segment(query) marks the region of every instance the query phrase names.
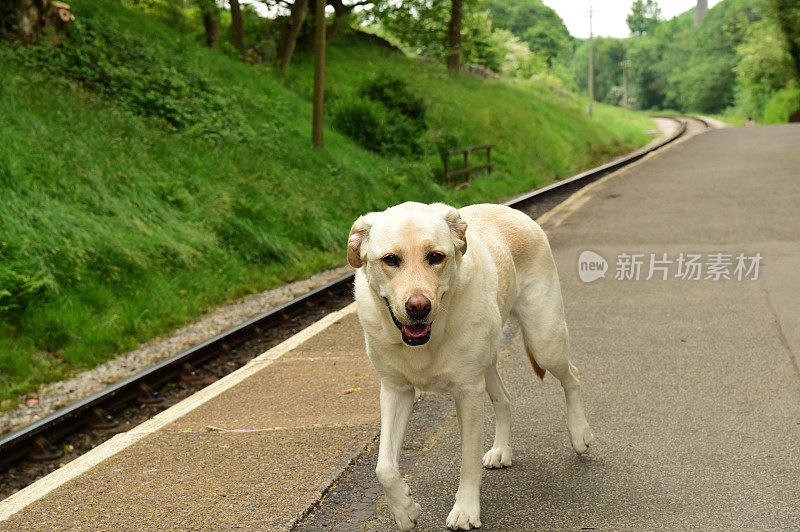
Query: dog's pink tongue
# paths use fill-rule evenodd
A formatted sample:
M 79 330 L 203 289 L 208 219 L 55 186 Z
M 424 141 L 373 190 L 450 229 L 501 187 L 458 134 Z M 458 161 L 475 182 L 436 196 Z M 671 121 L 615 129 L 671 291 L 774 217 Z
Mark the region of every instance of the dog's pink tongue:
M 413 338 L 417 338 L 425 336 L 429 329 L 429 324 L 422 324 L 420 325 L 404 325 L 404 331 L 406 335 Z

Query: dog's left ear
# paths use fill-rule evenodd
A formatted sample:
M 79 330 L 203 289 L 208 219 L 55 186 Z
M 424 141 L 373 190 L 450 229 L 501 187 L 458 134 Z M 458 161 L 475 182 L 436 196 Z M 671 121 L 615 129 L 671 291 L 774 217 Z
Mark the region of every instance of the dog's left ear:
M 347 253 L 348 263 L 354 268 L 360 268 L 363 263 L 361 249 L 365 239 L 369 231 L 370 225 L 363 215 L 353 223 L 348 240 Z
M 458 210 L 451 206 L 442 203 L 432 204 L 437 208 L 442 211 L 444 217 L 450 228 L 451 233 L 453 237 L 454 244 L 457 249 L 461 251 L 462 255 L 466 253 L 467 249 L 467 242 L 466 237 L 467 223 L 460 216 Z

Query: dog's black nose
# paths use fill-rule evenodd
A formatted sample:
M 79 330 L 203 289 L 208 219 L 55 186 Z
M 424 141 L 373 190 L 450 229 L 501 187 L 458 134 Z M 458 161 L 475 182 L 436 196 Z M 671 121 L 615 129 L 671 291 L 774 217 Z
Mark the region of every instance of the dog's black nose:
M 415 320 L 420 320 L 425 318 L 430 313 L 431 307 L 431 301 L 426 297 L 422 295 L 413 295 L 406 301 L 405 306 L 408 316 Z

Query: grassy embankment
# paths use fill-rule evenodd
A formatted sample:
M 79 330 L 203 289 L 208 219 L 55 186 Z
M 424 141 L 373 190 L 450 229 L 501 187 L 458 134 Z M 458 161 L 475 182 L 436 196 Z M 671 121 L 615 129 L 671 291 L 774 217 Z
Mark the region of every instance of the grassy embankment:
M 649 140 L 643 131 L 655 127 L 647 117 L 598 104 L 595 119 L 586 118 L 581 100 L 528 84 L 450 76 L 440 67 L 366 44 L 338 42 L 329 48 L 329 98 L 352 94 L 364 78 L 377 71 L 389 71 L 408 80 L 427 102 L 430 131 L 449 130 L 465 145 L 494 142 L 497 168 L 490 176 L 474 177 L 472 186 L 458 190 L 439 180 L 440 163 L 434 149 L 418 158 L 380 157 L 327 128 L 325 151 L 310 148 L 310 59 L 300 54 L 288 82 L 280 82 L 268 68 L 245 65 L 223 51 L 204 49 L 195 33 L 183 33 L 149 15 L 106 0 L 85 0 L 73 6 L 77 19 L 70 39 L 61 50 L 21 49 L 0 42 L 0 282 L 0 408 L 6 409 L 41 384 L 92 366 L 186 322 L 222 303 L 343 262 L 342 249 L 351 223 L 357 214 L 406 200 L 443 201 L 459 204 L 498 200 L 581 170 Z

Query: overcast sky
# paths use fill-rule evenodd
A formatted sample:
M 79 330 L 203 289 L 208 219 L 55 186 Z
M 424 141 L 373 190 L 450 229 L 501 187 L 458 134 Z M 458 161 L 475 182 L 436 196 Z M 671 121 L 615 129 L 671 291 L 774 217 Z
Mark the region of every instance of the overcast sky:
M 593 17 L 593 31 L 594 35 L 622 38 L 629 36 L 629 30 L 625 20 L 630 11 L 633 0 L 543 0 L 544 4 L 555 10 L 563 20 L 571 35 L 581 38 L 587 38 L 589 34 L 589 6 L 592 5 Z M 661 16 L 667 20 L 696 6 L 696 0 L 658 0 L 658 4 L 661 9 Z M 721 0 L 708 0 L 709 9 Z

